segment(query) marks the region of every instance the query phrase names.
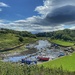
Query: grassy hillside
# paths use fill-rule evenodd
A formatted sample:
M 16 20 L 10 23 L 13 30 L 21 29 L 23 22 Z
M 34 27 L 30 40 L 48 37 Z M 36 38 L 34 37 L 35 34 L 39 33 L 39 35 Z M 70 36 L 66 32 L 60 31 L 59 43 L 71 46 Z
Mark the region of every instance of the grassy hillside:
M 24 31 L 17 31 L 6 29 L 0 29 L 0 50 L 9 49 L 17 46 L 21 44 L 24 44 L 31 43 L 37 40 L 35 35 L 31 34 L 30 32 Z
M 55 60 L 49 61 L 42 64 L 43 66 L 49 68 L 53 68 L 57 67 L 58 68 L 62 66 L 63 69 L 66 70 L 71 71 L 75 71 L 75 53 L 72 54 L 64 57 L 59 58 Z
M 17 35 L 9 33 L 7 34 L 0 34 L 0 49 L 10 48 L 19 44 L 20 44 L 20 41 L 18 39 L 20 38 L 15 36 Z

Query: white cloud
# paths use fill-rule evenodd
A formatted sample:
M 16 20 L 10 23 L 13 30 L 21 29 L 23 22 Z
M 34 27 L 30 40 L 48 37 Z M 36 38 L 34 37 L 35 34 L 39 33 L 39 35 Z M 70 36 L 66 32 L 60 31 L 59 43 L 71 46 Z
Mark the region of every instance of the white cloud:
M 8 5 L 2 2 L 0 2 L 0 7 L 10 7 Z
M 63 30 L 64 28 L 64 24 L 68 24 L 66 23 L 62 24 L 64 23 L 51 24 L 49 19 L 45 18 L 49 15 L 48 14 L 51 14 L 48 16 L 51 16 L 52 12 L 54 14 L 53 12 L 54 10 L 67 5 L 73 5 L 74 7 L 75 3 L 75 0 L 44 0 L 43 2 L 43 6 L 38 6 L 35 8 L 35 12 L 36 10 L 40 15 L 41 13 L 41 16 L 37 15 L 39 16 L 35 16 L 29 17 L 25 19 L 21 20 L 17 20 L 13 22 L 11 22 L 7 24 L 4 23 L 6 22 L 2 23 L 0 21 L 0 27 L 10 28 L 11 29 L 23 31 L 21 30 L 25 31 L 23 30 L 34 32 L 46 32 L 59 30 Z M 8 5 L 4 3 L 3 5 L 0 1 L 0 6 L 7 7 L 8 7 Z M 75 26 L 74 26 L 69 29 L 71 29 L 75 28 Z M 22 16 L 20 15 L 18 14 L 18 16 Z M 59 18 L 58 19 L 59 21 Z
M 71 29 L 75 29 L 75 25 L 74 25 L 69 28 Z
M 33 23 L 35 20 L 34 18 L 29 18 L 25 20 L 18 20 L 11 23 L 7 24 L 0 23 L 0 28 L 7 28 L 21 31 L 25 31 L 36 32 L 44 32 L 55 31 L 60 29 L 60 30 L 64 29 L 64 25 L 52 27 L 50 26 L 44 26 L 31 23 L 33 19 Z
M 5 20 L 0 20 L 0 23 L 3 23 L 4 21 Z
M 52 1 L 50 0 L 45 0 L 43 1 L 44 5 L 42 6 L 38 6 L 35 8 L 35 12 L 36 10 L 39 14 L 46 15 L 49 13 L 50 13 L 51 9 L 52 11 L 52 5 L 51 7 Z

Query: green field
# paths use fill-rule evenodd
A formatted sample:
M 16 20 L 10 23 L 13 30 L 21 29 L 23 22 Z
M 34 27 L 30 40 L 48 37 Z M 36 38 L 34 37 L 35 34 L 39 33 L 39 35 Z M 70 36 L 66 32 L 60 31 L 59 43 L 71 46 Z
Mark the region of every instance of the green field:
M 61 57 L 57 59 L 43 63 L 42 65 L 45 67 L 50 68 L 55 68 L 56 67 L 57 68 L 62 67 L 64 69 L 62 70 L 75 71 L 75 53 L 74 53 L 72 54 L 71 54 L 67 56 Z
M 20 42 L 19 40 L 19 36 L 15 35 L 17 34 L 7 33 L 9 34 L 0 34 L 0 48 L 1 50 L 11 48 L 21 44 L 22 43 L 27 44 L 28 43 L 32 43 L 36 41 L 38 39 L 34 38 L 24 37 L 23 40 L 24 38 L 23 42 Z
M 3 49 L 10 48 L 16 46 L 20 44 L 19 39 L 18 41 L 19 38 L 15 36 L 17 35 L 9 33 L 7 34 L 0 34 L 0 49 L 2 50 Z
M 51 40 L 51 42 L 58 44 L 62 46 L 73 46 L 74 44 L 74 42 L 70 42 L 61 40 Z

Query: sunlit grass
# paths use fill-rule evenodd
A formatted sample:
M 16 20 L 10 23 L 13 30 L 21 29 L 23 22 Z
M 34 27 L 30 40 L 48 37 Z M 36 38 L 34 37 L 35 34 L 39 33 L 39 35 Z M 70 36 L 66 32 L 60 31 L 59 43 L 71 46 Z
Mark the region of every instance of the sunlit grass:
M 62 67 L 64 70 L 75 71 L 75 53 L 73 53 L 73 54 L 59 58 L 51 61 L 46 62 L 42 64 L 44 67 L 51 68 L 56 68 L 54 67 L 58 68 L 62 66 Z
M 51 42 L 64 46 L 73 46 L 74 44 L 74 42 L 65 41 L 61 40 L 51 40 Z

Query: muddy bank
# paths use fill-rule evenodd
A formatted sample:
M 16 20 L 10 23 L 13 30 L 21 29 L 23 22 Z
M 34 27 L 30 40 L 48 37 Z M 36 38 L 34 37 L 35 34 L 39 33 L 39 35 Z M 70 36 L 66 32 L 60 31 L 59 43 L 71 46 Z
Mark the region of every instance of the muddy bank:
M 10 51 L 20 47 L 24 45 L 25 44 L 21 44 L 14 47 L 5 49 L 0 49 L 0 52 Z
M 37 49 L 33 48 L 28 50 L 27 50 L 20 53 L 14 54 L 16 55 L 11 55 L 12 57 L 15 56 L 20 56 L 25 55 L 32 54 L 37 52 Z
M 37 52 L 37 49 L 33 48 L 31 49 L 30 49 L 26 51 L 24 51 L 20 53 L 21 55 L 32 54 Z
M 31 49 L 21 52 L 9 53 L 2 53 L 4 54 L 0 53 L 0 58 L 3 59 L 9 57 L 20 56 L 30 54 L 36 53 L 37 51 L 37 50 L 33 48 L 34 49 Z

